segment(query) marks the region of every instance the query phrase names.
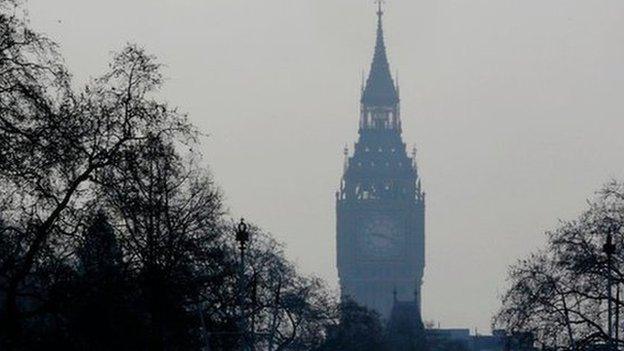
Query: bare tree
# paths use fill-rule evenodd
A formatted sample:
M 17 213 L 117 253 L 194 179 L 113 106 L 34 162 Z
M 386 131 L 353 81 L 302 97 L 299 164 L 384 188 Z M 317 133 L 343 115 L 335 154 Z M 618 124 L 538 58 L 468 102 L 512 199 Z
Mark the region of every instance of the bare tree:
M 244 282 L 243 312 L 245 330 L 240 330 L 238 307 L 237 272 L 235 268 L 238 264 L 236 246 L 232 239 L 234 235 L 230 231 L 223 239 L 223 245 L 234 266 L 226 270 L 221 284 L 206 286 L 202 310 L 208 320 L 213 349 L 224 350 L 240 343 L 240 338 L 254 349 L 275 351 L 280 350 L 310 350 L 322 342 L 326 323 L 334 317 L 332 311 L 335 305 L 332 296 L 318 278 L 304 276 L 298 272 L 294 265 L 285 259 L 282 246 L 256 226 L 251 228 L 251 246 L 248 251 Z M 234 223 L 229 223 L 225 228 L 232 228 Z
M 245 275 L 244 317 L 248 328 L 240 330 L 237 312 L 237 253 L 232 242 L 231 225 L 224 217 L 221 195 L 208 172 L 197 166 L 200 157 L 194 151 L 198 135 L 185 116 L 155 97 L 162 83 L 161 68 L 157 61 L 136 45 L 128 45 L 115 55 L 107 72 L 80 90 L 72 88 L 71 79 L 54 42 L 29 29 L 18 0 L 0 0 L 0 348 L 16 349 L 34 346 L 84 348 L 90 338 L 120 337 L 123 343 L 114 344 L 154 350 L 191 349 L 209 344 L 216 349 L 233 349 L 241 336 L 257 349 L 280 350 L 305 350 L 314 348 L 324 339 L 326 321 L 335 319 L 335 304 L 319 279 L 301 275 L 285 258 L 281 246 L 256 228 Z M 108 315 L 97 334 L 86 325 L 89 307 Z M 92 220 L 97 209 L 105 211 L 107 220 Z M 131 319 L 133 333 L 122 330 Z M 98 347 L 105 348 L 116 340 L 106 340 Z
M 326 337 L 318 348 L 319 351 L 348 351 L 352 350 L 365 351 L 380 351 L 385 349 L 384 340 L 384 330 L 378 313 L 363 306 L 359 305 L 351 299 L 347 298 L 333 308 L 334 318 L 328 323 L 326 323 Z
M 511 267 L 509 274 L 510 285 L 503 297 L 503 306 L 494 319 L 494 324 L 515 331 L 532 331 L 544 347 L 559 349 L 581 350 L 597 343 L 607 343 L 609 339 L 607 306 L 609 297 L 607 285 L 610 278 L 613 283 L 612 289 L 618 291 L 622 282 L 623 236 L 620 229 L 624 223 L 624 192 L 621 184 L 614 182 L 604 187 L 599 193 L 597 199 L 590 204 L 590 208 L 576 220 L 565 222 L 557 229 L 548 233 L 548 243 L 544 249 Z M 609 268 L 603 249 L 608 233 L 612 234 L 618 249 Z M 619 330 L 623 327 L 616 316 L 614 324 L 615 333 L 614 338 L 616 343 L 624 342 Z M 617 317 L 623 302 L 618 294 L 612 294 L 611 302 L 615 307 Z
M 308 350 L 317 345 L 322 338 L 324 324 L 331 318 L 330 310 L 333 302 L 326 290 L 323 283 L 318 279 L 301 275 L 292 264 L 285 259 L 282 247 L 267 235 L 259 234 L 251 253 L 251 262 L 249 272 L 249 284 L 251 284 L 251 295 L 248 300 L 250 325 L 255 338 L 255 343 L 269 350 Z
M 61 242 L 67 237 L 74 235 L 82 225 L 80 218 L 86 206 L 95 197 L 93 182 L 100 171 L 119 162 L 128 149 L 140 148 L 154 135 L 176 135 L 182 138 L 192 138 L 194 133 L 184 116 L 151 98 L 151 94 L 161 85 L 160 65 L 140 48 L 130 45 L 116 55 L 107 74 L 95 80 L 79 93 L 72 92 L 70 77 L 56 51 L 56 44 L 29 29 L 20 15 L 16 1 L 0 0 L 0 129 L 0 181 L 3 185 L 2 191 L 5 225 L 13 238 L 11 256 L 2 260 L 0 283 L 4 292 L 2 329 L 13 341 L 19 338 L 21 323 L 25 312 L 20 304 L 26 285 L 33 284 L 31 276 L 51 242 Z
M 103 171 L 98 178 L 102 191 L 101 198 L 112 213 L 120 234 L 127 262 L 138 279 L 138 285 L 150 322 L 150 339 L 149 348 L 153 350 L 173 349 L 173 345 L 181 345 L 192 340 L 196 302 L 203 288 L 213 282 L 211 275 L 223 265 L 220 259 L 223 255 L 217 242 L 221 232 L 220 220 L 223 213 L 220 193 L 206 172 L 192 165 L 196 159 L 185 160 L 175 149 L 174 140 L 154 135 L 144 146 L 126 150 L 119 163 Z

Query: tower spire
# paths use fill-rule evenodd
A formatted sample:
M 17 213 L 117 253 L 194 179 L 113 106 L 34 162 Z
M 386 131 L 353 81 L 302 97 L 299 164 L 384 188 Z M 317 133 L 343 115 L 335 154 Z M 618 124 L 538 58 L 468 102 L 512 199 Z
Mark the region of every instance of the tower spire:
M 389 67 L 384 40 L 383 23 L 385 12 L 383 0 L 369 0 L 371 28 L 376 24 L 376 36 L 370 69 L 362 88 L 358 140 L 351 150 L 345 154 L 346 161 L 336 198 L 336 254 L 341 293 L 343 297 L 352 296 L 355 301 L 375 310 L 388 320 L 388 331 L 394 330 L 397 335 L 407 332 L 407 338 L 417 338 L 419 350 L 424 339 L 424 330 L 420 313 L 421 290 L 425 263 L 425 199 L 418 184 L 419 175 L 416 167 L 412 167 L 408 149 L 402 138 L 400 104 L 398 92 L 398 75 L 394 78 Z M 384 236 L 383 243 L 375 238 L 380 235 Z M 406 343 L 390 349 L 400 350 Z M 392 272 L 391 276 L 380 274 L 378 272 Z M 416 289 L 411 297 L 411 289 Z M 389 212 L 388 208 L 397 209 Z
M 377 15 L 377 28 L 375 49 L 370 71 L 362 97 L 362 103 L 369 106 L 394 106 L 399 100 L 390 70 L 386 52 L 386 48 L 384 40 L 383 27 L 383 16 L 384 12 L 382 6 L 383 0 L 375 0 L 378 6 Z

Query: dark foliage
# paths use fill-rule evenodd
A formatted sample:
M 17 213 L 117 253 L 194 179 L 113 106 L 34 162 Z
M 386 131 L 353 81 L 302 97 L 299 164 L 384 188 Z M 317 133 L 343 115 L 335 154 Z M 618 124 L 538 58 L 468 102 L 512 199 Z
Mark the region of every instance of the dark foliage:
M 338 313 L 337 323 L 328 326 L 327 333 L 327 338 L 323 345 L 319 347 L 318 351 L 379 351 L 384 350 L 384 337 L 383 328 L 378 314 L 373 311 L 359 305 L 350 299 L 345 299 L 338 307 L 337 313 Z

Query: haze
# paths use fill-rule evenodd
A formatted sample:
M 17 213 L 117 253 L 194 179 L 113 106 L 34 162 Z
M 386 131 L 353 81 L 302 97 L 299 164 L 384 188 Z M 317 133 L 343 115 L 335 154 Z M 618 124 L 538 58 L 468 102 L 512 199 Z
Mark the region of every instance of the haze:
M 603 183 L 624 174 L 624 69 L 624 3 L 620 0 L 470 0 L 393 0 L 386 3 L 385 31 L 390 63 L 400 76 L 404 141 L 418 145 L 420 170 L 428 197 L 427 220 L 427 262 L 423 294 L 424 320 L 440 321 L 443 327 L 468 327 L 488 331 L 492 313 L 497 309 L 508 266 L 544 242 L 543 231 L 557 227 L 558 219 L 571 219 L 587 206 L 585 202 Z M 375 8 L 372 1 L 362 0 L 203 0 L 107 0 L 29 0 L 32 25 L 58 41 L 78 84 L 104 70 L 111 53 L 127 42 L 140 43 L 167 65 L 168 81 L 162 95 L 174 105 L 178 105 L 202 131 L 211 134 L 203 143 L 205 159 L 224 191 L 233 217 L 243 216 L 269 230 L 287 245 L 287 254 L 307 272 L 319 275 L 336 287 L 334 194 L 341 174 L 344 144 L 352 145 L 357 135 L 359 87 L 363 70 L 368 69 L 374 44 Z

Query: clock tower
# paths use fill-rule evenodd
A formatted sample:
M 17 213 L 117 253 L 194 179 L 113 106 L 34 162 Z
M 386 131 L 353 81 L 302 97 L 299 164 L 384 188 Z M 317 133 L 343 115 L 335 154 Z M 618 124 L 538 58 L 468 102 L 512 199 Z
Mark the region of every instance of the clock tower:
M 342 297 L 349 296 L 359 303 L 376 310 L 387 319 L 393 306 L 393 290 L 400 299 L 411 300 L 416 292 L 418 306 L 420 311 L 420 293 L 425 263 L 424 257 L 425 251 L 425 196 L 421 189 L 414 151 L 409 157 L 402 137 L 399 90 L 391 75 L 384 41 L 382 19 L 383 13 L 380 5 L 377 14 L 378 18 L 375 50 L 368 78 L 362 89 L 360 104 L 359 137 L 352 155 L 345 149 L 344 173 L 336 197 L 337 227 L 337 264 Z

